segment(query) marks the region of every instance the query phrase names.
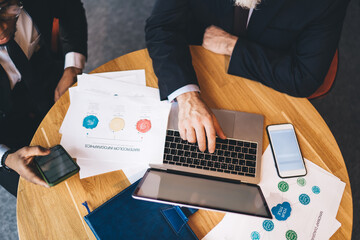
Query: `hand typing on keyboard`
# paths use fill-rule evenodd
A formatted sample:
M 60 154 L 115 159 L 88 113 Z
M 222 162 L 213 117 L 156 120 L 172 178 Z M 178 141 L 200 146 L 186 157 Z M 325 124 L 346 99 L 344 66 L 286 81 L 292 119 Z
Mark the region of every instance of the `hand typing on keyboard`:
M 242 140 L 216 138 L 216 149 L 214 153 L 209 153 L 208 151 L 202 152 L 200 150 L 194 143 L 189 143 L 188 141 L 181 139 L 179 132 L 175 130 L 167 130 L 167 134 L 165 143 L 163 164 L 168 164 L 181 166 L 218 172 L 251 177 L 255 177 L 256 167 L 256 163 L 257 143 L 253 142 L 249 142 Z
M 200 151 L 204 152 L 206 149 L 206 139 L 208 144 L 208 150 L 211 154 L 215 151 L 216 141 L 216 134 L 222 139 L 227 139 L 217 120 L 215 116 L 202 100 L 198 92 L 189 92 L 180 95 L 176 98 L 179 104 L 179 121 L 178 125 L 181 138 L 191 143 L 195 143 L 197 140 Z

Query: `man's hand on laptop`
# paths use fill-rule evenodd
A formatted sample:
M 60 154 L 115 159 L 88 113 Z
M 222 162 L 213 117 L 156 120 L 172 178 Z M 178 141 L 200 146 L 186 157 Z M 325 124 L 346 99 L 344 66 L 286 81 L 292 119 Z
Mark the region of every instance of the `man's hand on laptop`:
M 208 146 L 208 150 L 211 154 L 215 151 L 216 139 L 216 135 L 223 139 L 227 139 L 217 120 L 215 116 L 203 101 L 200 96 L 199 92 L 188 92 L 176 97 L 179 105 L 179 121 L 178 125 L 180 134 L 183 140 L 186 140 L 191 143 L 195 143 L 197 140 L 200 151 L 206 151 L 206 136 L 207 138 Z

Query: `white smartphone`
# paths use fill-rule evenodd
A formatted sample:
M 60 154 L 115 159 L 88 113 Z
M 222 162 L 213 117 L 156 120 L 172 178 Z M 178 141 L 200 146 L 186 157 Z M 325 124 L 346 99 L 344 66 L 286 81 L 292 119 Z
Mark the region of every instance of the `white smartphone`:
M 292 124 L 278 124 L 276 125 L 270 125 L 266 128 L 268 135 L 276 166 L 279 177 L 283 178 L 303 176 L 306 175 L 307 171 L 305 165 L 300 149 L 296 136 L 294 128 Z

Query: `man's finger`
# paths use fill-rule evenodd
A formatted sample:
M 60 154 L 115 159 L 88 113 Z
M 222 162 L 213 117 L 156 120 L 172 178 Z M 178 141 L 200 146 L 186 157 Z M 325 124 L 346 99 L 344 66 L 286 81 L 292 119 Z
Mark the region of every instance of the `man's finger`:
M 195 127 L 196 135 L 196 136 L 198 144 L 200 151 L 204 152 L 206 149 L 206 137 L 204 127 L 202 125 Z
M 30 181 L 35 184 L 48 188 L 49 188 L 49 187 L 45 181 L 34 174 L 34 175 Z
M 54 95 L 54 99 L 55 103 L 60 97 L 60 94 L 58 90 L 56 88 Z
M 189 141 L 187 142 L 194 143 L 196 142 L 196 136 L 194 128 L 190 127 L 186 129 L 186 139 Z
M 179 133 L 181 138 L 186 141 L 187 140 L 186 136 L 187 138 L 186 133 L 186 128 L 185 128 L 179 124 Z
M 214 124 L 211 122 L 209 122 L 203 126 L 205 126 L 205 128 L 208 144 L 208 150 L 211 154 L 212 153 L 215 151 L 216 139 L 216 130 L 214 128 Z
M 32 169 L 31 171 L 28 167 L 24 174 L 20 175 L 23 177 L 28 181 L 35 184 L 45 187 L 49 188 L 49 187 L 46 182 L 34 173 Z
M 213 117 L 212 115 L 215 130 L 217 134 L 221 139 L 225 139 L 227 138 L 222 129 L 220 125 L 215 116 L 214 114 Z
M 28 147 L 26 150 L 26 157 L 37 156 L 43 156 L 48 155 L 51 151 L 48 149 L 38 146 L 34 146 L 32 147 Z

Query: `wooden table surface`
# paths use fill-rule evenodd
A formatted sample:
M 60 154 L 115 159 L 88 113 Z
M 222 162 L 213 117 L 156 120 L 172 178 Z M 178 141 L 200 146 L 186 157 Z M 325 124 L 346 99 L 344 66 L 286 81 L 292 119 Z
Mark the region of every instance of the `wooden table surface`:
M 331 239 L 351 239 L 353 215 L 352 196 L 347 170 L 340 150 L 331 132 L 320 115 L 307 99 L 301 98 L 295 98 L 275 91 L 256 82 L 225 74 L 230 58 L 209 52 L 201 47 L 191 47 L 193 62 L 200 84 L 203 98 L 210 107 L 263 114 L 265 118 L 264 127 L 268 125 L 289 122 L 294 125 L 304 157 L 340 178 L 346 185 L 345 189 L 337 216 L 337 220 L 341 222 L 341 227 Z M 88 213 L 81 203 L 87 201 L 91 210 L 96 208 L 131 184 L 121 170 L 96 176 L 80 180 L 78 174 L 50 189 L 46 189 L 27 182 L 21 178 L 18 189 L 17 208 L 18 231 L 20 239 L 96 239 L 82 218 Z M 60 143 L 61 136 L 59 130 L 69 105 L 68 91 L 51 109 L 39 127 L 30 145 L 40 145 L 46 147 L 50 147 Z M 157 79 L 153 71 L 151 60 L 146 50 L 139 50 L 113 60 L 97 68 L 94 73 L 101 72 L 125 70 L 145 69 L 147 86 L 157 87 Z M 191 217 L 189 224 L 199 238 L 203 237 L 223 218 L 224 214 L 210 211 L 200 210 Z M 264 129 L 264 139 L 263 150 L 268 146 L 268 138 Z

